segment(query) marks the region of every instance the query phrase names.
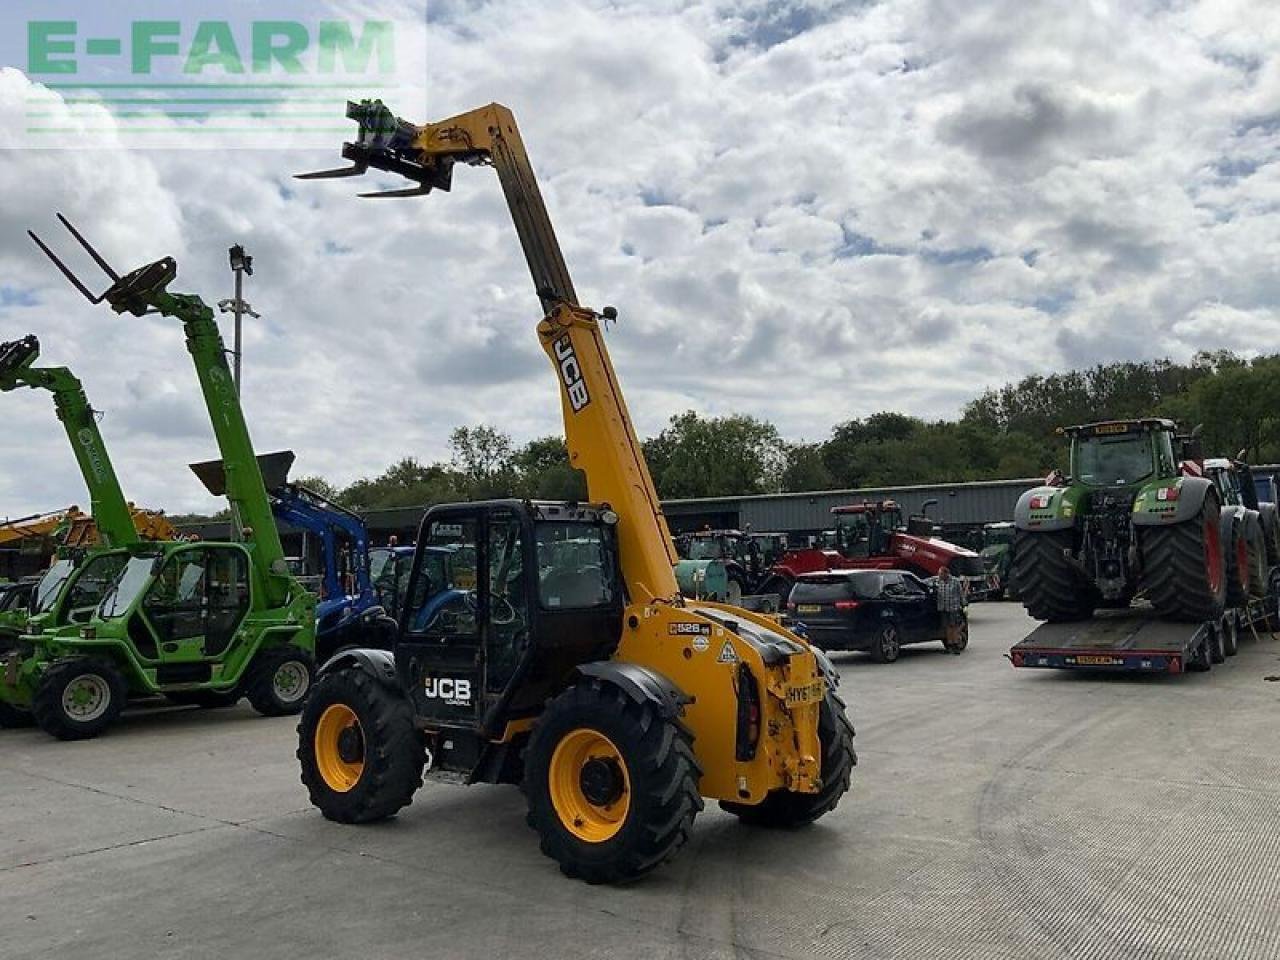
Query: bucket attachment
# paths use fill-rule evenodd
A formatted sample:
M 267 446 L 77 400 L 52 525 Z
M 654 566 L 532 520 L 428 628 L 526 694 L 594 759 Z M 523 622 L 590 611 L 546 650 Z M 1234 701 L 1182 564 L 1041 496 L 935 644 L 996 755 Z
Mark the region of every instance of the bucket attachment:
M 36 233 L 28 229 L 29 236 L 90 303 L 97 304 L 106 301 L 115 312 L 143 316 L 151 310 L 151 300 L 157 294 L 164 293 L 167 286 L 176 276 L 177 264 L 172 258 L 167 257 L 133 271 L 122 278 L 62 214 L 56 216 L 113 282 L 103 293 L 95 295 L 53 252 Z
M 286 484 L 289 472 L 295 459 L 295 453 L 289 450 L 257 455 L 257 462 L 267 491 L 276 490 Z M 220 459 L 188 465 L 211 494 L 215 496 L 226 496 L 226 476 L 224 462 Z

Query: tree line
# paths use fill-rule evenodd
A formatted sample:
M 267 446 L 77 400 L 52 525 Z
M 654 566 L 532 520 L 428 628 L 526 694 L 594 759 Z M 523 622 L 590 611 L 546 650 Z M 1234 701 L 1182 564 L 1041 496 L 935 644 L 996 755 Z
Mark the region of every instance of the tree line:
M 705 418 L 692 410 L 675 416 L 659 434 L 643 441 L 644 452 L 661 498 L 709 497 L 1044 476 L 1052 467 L 1065 468 L 1065 444 L 1054 432 L 1058 426 L 1104 419 L 1155 416 L 1171 417 L 1187 429 L 1202 423 L 1206 451 L 1214 455 L 1244 454 L 1254 463 L 1280 461 L 1280 354 L 1248 360 L 1226 351 L 1198 354 L 1186 365 L 1166 360 L 1116 363 L 1042 376 L 1037 374 L 984 393 L 965 405 L 958 420 L 928 420 L 888 410 L 837 424 L 825 439 L 811 442 L 788 442 L 771 422 L 744 414 Z M 450 459 L 429 464 L 407 456 L 376 475 L 340 488 L 315 475 L 299 481 L 357 511 L 506 496 L 541 499 L 586 499 L 584 477 L 570 466 L 563 438 L 551 435 L 519 445 L 498 429 L 483 425 L 457 428 L 450 434 Z

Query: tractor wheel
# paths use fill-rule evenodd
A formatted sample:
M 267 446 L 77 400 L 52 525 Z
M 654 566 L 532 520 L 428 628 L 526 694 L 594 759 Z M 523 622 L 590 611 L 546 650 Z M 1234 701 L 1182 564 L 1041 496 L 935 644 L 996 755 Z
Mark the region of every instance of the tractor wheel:
M 127 681 L 110 661 L 98 658 L 78 657 L 53 664 L 46 670 L 37 687 L 32 702 L 32 714 L 42 730 L 61 740 L 81 740 L 96 737 L 116 720 L 125 705 L 127 694 Z
M 673 857 L 688 839 L 694 817 L 704 806 L 697 787 L 700 770 L 693 755 L 691 735 L 678 722 L 663 718 L 653 704 L 637 703 L 617 688 L 592 679 L 572 686 L 549 704 L 532 733 L 525 759 L 524 789 L 528 805 L 527 823 L 540 835 L 542 852 L 558 862 L 563 873 L 595 884 L 632 880 Z
M 1249 581 L 1248 593 L 1250 598 L 1259 599 L 1265 596 L 1268 567 L 1266 540 L 1260 516 L 1256 511 L 1249 510 L 1245 513 L 1243 530 L 1246 546 Z
M 780 790 L 771 792 L 760 804 L 750 805 L 729 801 L 719 802 L 722 809 L 737 816 L 742 822 L 762 827 L 792 828 L 812 823 L 835 808 L 850 788 L 852 772 L 857 760 L 854 748 L 854 730 L 846 715 L 844 702 L 833 691 L 829 691 L 819 709 L 819 733 L 822 751 L 821 774 L 822 786 L 816 794 L 804 794 Z
M 196 706 L 205 709 L 220 709 L 235 706 L 244 696 L 243 691 L 238 687 L 229 691 L 204 690 L 188 691 L 176 691 L 165 694 L 166 698 L 175 704 Z
M 1225 599 L 1225 605 L 1229 608 L 1239 607 L 1246 603 L 1250 594 L 1250 575 L 1249 550 L 1242 517 L 1224 517 L 1221 524 L 1223 534 L 1226 580 L 1227 585 Z
M 788 573 L 775 571 L 767 575 L 756 591 L 760 595 L 771 593 L 776 594 L 779 598 L 779 610 L 785 610 L 792 589 L 795 583 L 795 578 Z
M 287 646 L 270 648 L 259 652 L 250 668 L 243 692 L 254 709 L 262 715 L 272 717 L 298 714 L 302 709 L 314 677 L 314 661 L 310 654 L 301 648 Z
M 1066 558 L 1066 552 L 1072 548 L 1073 532 L 1069 530 L 1038 533 L 1019 530 L 1015 536 L 1010 574 L 1010 585 L 1032 618 L 1044 621 L 1069 621 L 1086 619 L 1092 615 L 1097 603 L 1096 593 L 1084 582 Z
M 321 676 L 305 705 L 298 728 L 301 777 L 311 801 L 327 819 L 345 823 L 364 823 L 385 819 L 411 803 L 414 793 L 421 787 L 426 755 L 424 735 L 415 728 L 413 709 L 408 699 L 359 669 L 350 668 Z
M 724 602 L 733 606 L 741 606 L 743 596 L 747 593 L 744 581 L 736 575 L 731 574 L 728 579 L 727 595 Z
M 901 650 L 901 634 L 896 624 L 892 622 L 885 622 L 881 626 L 875 637 L 870 651 L 874 660 L 880 663 L 893 663 L 899 658 Z
M 35 724 L 34 718 L 29 710 L 23 709 L 4 702 L 0 701 L 0 728 L 12 729 L 29 727 Z
M 1223 612 L 1226 595 L 1227 579 L 1220 520 L 1220 509 L 1215 499 L 1207 496 L 1200 512 L 1193 518 L 1171 526 L 1144 528 L 1140 542 L 1147 595 L 1158 615 L 1164 618 L 1187 621 L 1204 621 L 1217 619 Z
M 1229 613 L 1223 618 L 1220 636 L 1220 646 L 1225 657 L 1231 657 L 1237 655 L 1239 648 L 1239 620 L 1234 614 Z

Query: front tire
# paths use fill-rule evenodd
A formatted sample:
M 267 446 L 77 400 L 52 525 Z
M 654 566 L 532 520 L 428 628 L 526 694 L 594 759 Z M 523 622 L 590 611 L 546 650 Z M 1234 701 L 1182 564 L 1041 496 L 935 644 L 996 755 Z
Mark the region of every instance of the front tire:
M 124 706 L 127 695 L 127 681 L 111 662 L 100 658 L 78 657 L 55 663 L 46 670 L 37 687 L 32 702 L 32 716 L 43 731 L 61 740 L 68 741 L 88 739 L 98 736 L 117 719 Z
M 244 693 L 255 710 L 262 715 L 269 717 L 295 715 L 301 712 L 314 678 L 315 667 L 312 655 L 300 648 L 287 646 L 269 648 L 259 653 L 250 667 Z
M 1092 615 L 1096 606 L 1096 593 L 1082 579 L 1066 558 L 1075 538 L 1072 530 L 1037 533 L 1018 530 L 1012 547 L 1013 555 L 1010 571 L 1010 585 L 1032 618 L 1043 621 L 1060 622 L 1086 619 Z
M 425 737 L 414 725 L 413 707 L 405 695 L 390 689 L 357 667 L 322 675 L 307 701 L 298 725 L 299 745 L 296 755 L 301 765 L 301 778 L 311 801 L 327 819 L 344 823 L 364 823 L 387 819 L 409 804 L 421 784 L 426 755 Z
M 844 703 L 834 691 L 828 691 L 819 709 L 819 734 L 822 751 L 820 774 L 823 785 L 816 794 L 806 794 L 780 790 L 771 792 L 760 804 L 748 805 L 730 801 L 720 801 L 720 807 L 750 825 L 777 828 L 793 828 L 812 823 L 835 808 L 850 788 L 852 772 L 857 760 L 854 748 L 854 730 L 847 716 Z
M 0 728 L 9 729 L 26 728 L 34 725 L 35 721 L 30 711 L 12 705 L 6 702 L 0 701 Z
M 1215 499 L 1207 496 L 1199 513 L 1193 518 L 1171 526 L 1142 528 L 1140 543 L 1147 595 L 1157 614 L 1163 618 L 1185 621 L 1206 621 L 1219 619 L 1225 606 L 1227 585 L 1226 566 L 1221 534 L 1220 509 Z
M 698 790 L 699 769 L 693 755 L 691 735 L 677 721 L 663 718 L 653 703 L 636 703 L 618 688 L 594 679 L 573 685 L 549 704 L 532 733 L 526 757 L 523 787 L 528 803 L 528 823 L 540 835 L 542 852 L 558 862 L 563 873 L 590 883 L 613 883 L 633 880 L 674 857 L 687 840 L 694 818 L 704 805 Z

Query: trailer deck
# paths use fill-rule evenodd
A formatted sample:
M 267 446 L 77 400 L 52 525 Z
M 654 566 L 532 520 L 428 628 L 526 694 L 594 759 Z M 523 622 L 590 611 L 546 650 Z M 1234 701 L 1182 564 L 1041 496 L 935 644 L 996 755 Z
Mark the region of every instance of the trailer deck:
M 1200 623 L 1180 623 L 1157 619 L 1149 606 L 1137 605 L 1126 609 L 1100 610 L 1089 620 L 1061 623 L 1043 623 L 1023 640 L 1012 647 L 1008 656 L 1013 666 L 1032 668 L 1113 670 L 1179 673 L 1189 670 L 1206 669 L 1213 656 L 1220 632 L 1234 625 L 1237 611 L 1228 611 L 1223 620 Z

